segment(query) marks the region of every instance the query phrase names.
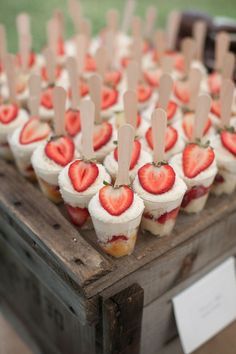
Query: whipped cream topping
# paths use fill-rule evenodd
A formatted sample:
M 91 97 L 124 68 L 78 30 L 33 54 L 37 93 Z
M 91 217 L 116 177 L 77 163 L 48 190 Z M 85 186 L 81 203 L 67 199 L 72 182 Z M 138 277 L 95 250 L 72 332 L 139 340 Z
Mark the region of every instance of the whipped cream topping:
M 16 95 L 18 101 L 22 102 L 26 102 L 28 100 L 29 96 L 29 91 L 27 85 L 26 88 L 21 92 Z M 2 88 L 2 89 L 1 93 L 4 100 L 8 100 L 9 98 L 9 90 L 7 85 L 4 85 Z
M 96 179 L 92 185 L 88 187 L 85 191 L 81 192 L 77 192 L 74 188 L 68 173 L 69 167 L 74 161 L 61 170 L 59 176 L 58 181 L 62 197 L 65 202 L 74 207 L 87 207 L 90 200 L 99 189 L 103 187 L 103 182 L 105 181 L 109 183 L 111 182 L 111 178 L 105 169 L 102 164 L 97 164 L 99 171 L 98 175 Z
M 220 136 L 218 135 L 219 136 L 215 136 L 212 140 L 211 144 L 215 151 L 215 153 L 217 165 L 220 169 L 223 169 L 228 171 L 232 173 L 236 173 L 236 157 L 226 148 L 222 144 Z
M 4 143 L 7 142 L 7 136 L 13 132 L 17 127 L 20 127 L 25 124 L 29 117 L 29 116 L 26 110 L 22 109 L 19 109 L 17 117 L 9 123 L 7 124 L 2 124 L 0 121 L 0 143 Z

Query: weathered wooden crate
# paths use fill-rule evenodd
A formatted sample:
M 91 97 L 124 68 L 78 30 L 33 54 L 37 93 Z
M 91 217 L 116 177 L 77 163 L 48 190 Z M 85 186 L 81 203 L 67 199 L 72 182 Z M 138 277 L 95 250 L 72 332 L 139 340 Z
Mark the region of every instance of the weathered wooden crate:
M 236 254 L 236 193 L 228 197 L 210 198 L 206 209 L 198 215 L 192 216 L 180 215 L 174 233 L 168 237 L 160 238 L 140 234 L 133 255 L 120 259 L 114 259 L 102 253 L 98 246 L 93 232 L 85 232 L 81 234 L 69 223 L 64 214 L 63 208 L 58 208 L 46 199 L 37 188 L 19 175 L 14 166 L 1 161 L 0 166 L 0 294 L 33 336 L 44 353 L 87 354 L 110 353 L 137 354 L 140 349 L 141 354 L 176 353 L 177 333 L 171 300 L 174 295 L 195 281 L 229 256 Z

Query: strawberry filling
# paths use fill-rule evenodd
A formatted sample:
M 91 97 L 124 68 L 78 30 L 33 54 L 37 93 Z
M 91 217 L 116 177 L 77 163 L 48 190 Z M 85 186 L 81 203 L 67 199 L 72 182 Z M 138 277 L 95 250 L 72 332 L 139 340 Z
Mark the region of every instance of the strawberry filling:
M 68 213 L 73 224 L 79 227 L 82 227 L 86 222 L 90 216 L 90 215 L 87 208 L 85 208 L 73 207 L 67 204 L 65 205 Z
M 225 180 L 223 176 L 218 173 L 217 174 L 215 177 L 214 183 L 217 184 L 221 184 L 225 182 Z
M 17 105 L 15 104 L 2 104 L 0 107 L 0 122 L 3 124 L 8 124 L 16 119 L 17 115 L 18 115 L 19 109 Z
M 28 67 L 30 67 L 30 68 L 35 64 L 36 60 L 36 56 L 34 52 L 31 52 L 28 57 Z M 16 62 L 18 66 L 22 66 L 22 59 L 20 53 L 18 53 L 16 57 Z
M 147 219 L 153 220 L 161 224 L 165 224 L 168 220 L 175 220 L 177 218 L 179 211 L 180 207 L 178 207 L 168 212 L 167 212 L 163 214 L 159 217 L 156 220 L 150 213 L 146 212 L 143 216 Z
M 68 134 L 73 137 L 77 135 L 81 130 L 80 111 L 76 110 L 69 109 L 66 111 L 65 118 L 65 128 Z
M 111 236 L 113 237 L 108 241 L 108 243 L 112 243 L 118 241 L 126 241 L 129 239 L 124 235 L 119 235 L 115 236 Z
M 42 80 L 47 81 L 48 81 L 48 75 L 47 70 L 45 66 L 43 66 L 41 70 L 41 74 Z M 55 68 L 54 74 L 56 79 L 58 79 L 60 77 L 62 69 L 61 68 L 58 64 Z
M 198 186 L 195 186 L 193 187 L 185 193 L 181 206 L 182 207 L 184 208 L 188 206 L 191 201 L 199 198 L 209 193 L 210 189 L 210 187 L 206 187 L 202 185 Z

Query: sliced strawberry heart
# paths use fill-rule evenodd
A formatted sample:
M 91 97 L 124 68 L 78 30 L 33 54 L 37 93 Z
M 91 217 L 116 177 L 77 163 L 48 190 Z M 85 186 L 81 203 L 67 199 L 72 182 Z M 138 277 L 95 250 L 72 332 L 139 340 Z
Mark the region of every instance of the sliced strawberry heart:
M 145 71 L 144 73 L 144 77 L 148 84 L 153 87 L 157 87 L 159 86 L 160 78 L 162 74 L 162 71 L 158 69 L 157 70 L 149 71 Z
M 152 91 L 151 87 L 147 85 L 139 84 L 137 90 L 138 102 L 140 102 L 141 103 L 146 101 L 151 97 Z
M 178 105 L 173 101 L 169 101 L 167 108 L 167 119 L 170 120 L 175 116 Z M 159 107 L 158 103 L 157 105 L 157 109 Z
M 69 135 L 73 137 L 78 134 L 81 130 L 81 124 L 80 115 L 80 111 L 70 109 L 66 111 L 65 120 L 65 128 Z
M 45 66 L 43 66 L 41 70 L 41 76 L 44 81 L 48 81 L 48 75 L 47 70 Z M 62 70 L 60 66 L 58 64 L 55 69 L 55 78 L 57 79 L 59 78 L 61 74 L 61 70 Z
M 185 63 L 184 58 L 182 55 L 183 54 L 175 54 L 174 63 L 174 65 L 175 69 L 181 72 L 183 72 L 185 67 Z
M 41 105 L 47 109 L 53 109 L 53 96 L 52 98 L 53 93 L 53 89 L 52 87 L 48 87 L 47 89 L 42 92 L 41 97 Z
M 190 140 L 192 139 L 193 128 L 194 122 L 194 114 L 192 113 L 186 113 L 183 118 L 182 125 L 183 129 L 185 134 L 189 141 Z M 207 134 L 212 125 L 211 121 L 212 120 L 208 119 L 205 125 L 203 133 L 204 137 Z
M 222 130 L 220 137 L 221 137 L 221 141 L 224 147 L 235 156 L 236 156 L 236 132 L 232 132 L 225 130 L 223 132 Z
M 220 101 L 218 100 L 212 100 L 211 110 L 211 114 L 212 113 L 215 115 L 219 118 L 220 118 L 221 112 L 221 108 Z
M 193 178 L 195 177 L 200 173 L 205 170 L 211 165 L 214 160 L 215 156 L 213 149 L 210 147 L 202 147 L 197 144 L 191 143 L 185 147 L 185 148 L 183 152 L 182 163 L 183 161 L 183 169 L 185 176 L 189 178 Z
M 112 136 L 112 125 L 108 122 L 104 122 L 98 125 L 95 125 L 94 131 L 93 142 L 93 146 L 95 151 L 99 150 L 102 146 L 106 145 L 110 140 Z
M 221 76 L 218 72 L 214 72 L 208 76 L 208 84 L 210 92 L 213 96 L 218 96 L 220 92 L 221 84 Z
M 110 243 L 118 241 L 125 241 L 129 239 L 124 235 L 115 235 L 110 239 L 109 239 L 108 243 Z
M 118 91 L 112 88 L 107 87 L 103 87 L 102 92 L 102 110 L 108 109 L 109 108 L 114 105 L 117 101 L 118 97 Z
M 88 53 L 85 59 L 85 71 L 96 71 L 96 63 L 95 59 L 90 55 Z
M 24 145 L 32 143 L 46 139 L 49 135 L 51 131 L 49 125 L 46 123 L 41 122 L 38 118 L 32 116 L 24 126 L 20 134 L 19 140 L 22 145 Z
M 121 64 L 123 68 L 126 68 L 131 60 L 131 58 L 129 57 L 123 57 L 121 60 Z
M 178 138 L 178 133 L 176 129 L 171 126 L 168 126 L 166 131 L 165 144 L 165 152 L 166 152 L 172 149 L 176 142 Z M 150 148 L 153 149 L 152 129 L 151 127 L 150 127 L 145 134 L 146 140 Z
M 28 67 L 32 67 L 35 64 L 36 60 L 36 56 L 34 52 L 31 52 L 28 57 Z M 21 66 L 22 64 L 22 59 L 20 53 L 18 53 L 17 56 L 17 62 L 18 66 Z
M 97 177 L 99 173 L 99 172 L 98 168 L 96 164 L 91 162 L 86 162 L 82 160 L 76 160 L 76 161 L 72 163 L 69 167 L 69 169 L 68 173 L 71 181 L 74 188 L 77 192 L 82 192 L 86 190 L 93 184 Z
M 132 205 L 133 201 L 134 194 L 132 190 L 127 186 L 122 186 L 118 188 L 114 188 L 113 186 L 107 185 L 109 186 L 104 186 L 99 192 L 99 199 L 102 206 L 108 213 L 114 216 L 118 216 L 122 214 L 124 212 Z
M 83 226 L 89 217 L 90 215 L 87 208 L 85 208 L 73 207 L 67 204 L 66 203 L 66 208 L 70 216 L 71 220 L 75 225 L 80 227 Z
M 73 141 L 68 137 L 55 137 L 57 138 L 53 138 L 46 144 L 45 149 L 45 153 L 49 159 L 53 160 L 56 163 L 61 166 L 66 166 L 73 159 L 74 155 L 75 147 Z
M 105 74 L 105 83 L 106 83 L 111 86 L 115 86 L 120 82 L 121 78 L 121 72 L 119 71 L 110 71 Z
M 83 97 L 89 93 L 89 88 L 86 82 L 82 81 L 81 80 L 80 85 L 78 89 L 80 94 L 80 96 L 82 96 Z M 70 88 L 69 87 L 68 94 L 69 98 L 73 97 L 72 96 L 72 93 Z
M 178 81 L 174 86 L 174 92 L 176 96 L 181 102 L 185 104 L 189 103 L 190 97 L 190 93 L 188 85 L 188 83 L 184 81 Z
M 3 124 L 8 124 L 14 120 L 17 117 L 19 109 L 17 105 L 15 104 L 4 104 L 0 105 L 0 122 Z
M 147 163 L 139 169 L 138 173 L 139 181 L 142 187 L 148 192 L 152 194 L 161 194 L 165 193 L 171 189 L 175 182 L 175 173 L 172 167 L 168 165 L 156 166 L 155 165 L 151 163 Z
M 139 140 L 135 140 L 133 144 L 133 148 L 131 157 L 130 168 L 128 169 L 132 170 L 136 165 L 139 159 L 141 150 L 141 144 Z M 118 160 L 118 148 L 115 148 L 114 153 L 114 157 L 117 162 Z
M 65 55 L 65 51 L 63 38 L 61 36 L 58 40 L 57 45 L 57 55 L 61 56 Z

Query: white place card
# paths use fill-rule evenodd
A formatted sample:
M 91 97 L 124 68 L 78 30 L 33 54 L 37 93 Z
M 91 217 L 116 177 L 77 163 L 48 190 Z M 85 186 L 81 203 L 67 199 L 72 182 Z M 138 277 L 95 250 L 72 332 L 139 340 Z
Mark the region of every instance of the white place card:
M 236 319 L 236 285 L 235 260 L 233 257 L 227 260 L 194 284 L 173 298 L 174 310 L 176 321 L 181 342 L 185 354 L 191 353 L 219 332 L 225 327 Z

